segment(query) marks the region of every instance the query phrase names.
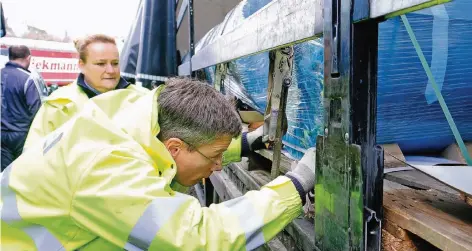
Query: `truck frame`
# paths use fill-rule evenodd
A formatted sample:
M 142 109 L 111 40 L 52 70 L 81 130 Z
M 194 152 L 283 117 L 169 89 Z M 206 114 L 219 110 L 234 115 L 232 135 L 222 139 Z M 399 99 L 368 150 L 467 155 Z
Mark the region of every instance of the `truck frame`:
M 281 233 L 261 249 L 274 250 L 390 250 L 392 243 L 387 237 L 392 237 L 409 250 L 472 250 L 472 218 L 466 213 L 470 208 L 470 185 L 445 180 L 439 175 L 426 168 L 414 173 L 413 177 L 406 178 L 396 174 L 384 173 L 384 164 L 391 160 L 400 160 L 389 147 L 376 144 L 378 51 L 379 23 L 399 15 L 406 26 L 410 25 L 404 14 L 449 2 L 445 0 L 274 0 L 253 14 L 232 31 L 222 33 L 199 50 L 195 51 L 194 22 L 194 0 L 168 0 L 163 8 L 174 10 L 159 20 L 169 20 L 167 30 L 175 29 L 174 39 L 186 16 L 188 25 L 188 52 L 182 61 L 175 52 L 175 41 L 161 40 L 159 53 L 166 52 L 165 72 L 151 62 L 145 62 L 154 52 L 142 44 L 138 54 L 151 54 L 138 60 L 137 65 L 145 65 L 150 71 L 137 74 L 146 75 L 148 81 L 165 81 L 166 77 L 178 75 L 202 78 L 205 68 L 212 66 L 216 68 L 214 82 L 215 88 L 223 92 L 228 62 L 247 56 L 269 51 L 271 56 L 268 79 L 272 95 L 266 109 L 264 125 L 265 136 L 273 145 L 272 150 L 261 150 L 239 163 L 231 164 L 195 186 L 195 192 L 202 205 L 206 206 L 240 196 L 250 190 L 258 189 L 275 177 L 290 170 L 293 161 L 281 155 L 285 105 L 287 101 L 286 92 L 291 83 L 291 62 L 293 54 L 293 45 L 323 36 L 324 50 L 324 89 L 323 96 L 324 118 L 324 134 L 317 136 L 316 181 L 314 196 L 314 220 L 304 217 L 295 220 Z M 461 137 L 455 133 L 457 148 L 468 166 L 472 165 L 470 155 Z M 153 0 L 144 0 L 143 17 L 152 17 Z M 452 176 L 469 175 L 471 168 L 462 168 Z M 143 32 L 140 39 L 149 45 L 152 38 L 146 39 L 150 35 Z M 142 21 L 143 31 L 152 30 L 148 21 Z M 179 66 L 169 67 L 167 62 L 180 62 Z M 440 102 L 444 113 L 448 117 L 447 107 Z M 453 123 L 449 123 L 452 131 L 457 131 Z M 414 35 L 410 34 L 411 42 L 416 42 Z M 143 77 L 143 86 L 150 86 Z M 417 54 L 421 60 L 421 48 Z M 436 92 L 438 99 L 442 98 L 440 93 Z

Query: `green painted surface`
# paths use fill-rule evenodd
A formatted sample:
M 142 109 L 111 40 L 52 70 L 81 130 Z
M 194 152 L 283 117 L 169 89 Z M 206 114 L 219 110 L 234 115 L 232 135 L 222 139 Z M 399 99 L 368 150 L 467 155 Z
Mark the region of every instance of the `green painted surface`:
M 346 250 L 361 250 L 363 243 L 363 227 L 362 172 L 360 158 L 360 147 L 355 145 L 350 145 L 345 142 L 343 130 L 331 130 L 332 134 L 328 137 L 319 137 L 317 140 L 317 160 L 315 195 L 315 236 L 316 246 L 323 251 Z
M 334 136 L 325 138 L 323 143 L 322 137 L 318 140 L 317 161 L 317 178 L 315 190 L 315 239 L 317 247 L 324 251 L 339 250 L 349 250 L 349 246 L 353 246 L 353 250 L 361 250 L 362 237 L 363 207 L 361 192 L 362 187 L 360 163 L 360 153 L 359 148 L 350 146 L 346 144 L 343 138 Z

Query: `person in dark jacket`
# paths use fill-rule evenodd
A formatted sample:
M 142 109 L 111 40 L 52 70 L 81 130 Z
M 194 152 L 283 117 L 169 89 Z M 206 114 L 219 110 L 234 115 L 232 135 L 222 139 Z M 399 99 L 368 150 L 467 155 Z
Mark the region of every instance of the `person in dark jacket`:
M 9 47 L 9 61 L 1 71 L 1 161 L 1 169 L 2 171 L 22 153 L 24 143 L 33 118 L 40 107 L 42 99 L 47 92 L 44 85 L 41 85 L 38 78 L 39 74 L 33 74 L 28 70 L 31 59 L 31 54 L 29 48 L 23 45 Z

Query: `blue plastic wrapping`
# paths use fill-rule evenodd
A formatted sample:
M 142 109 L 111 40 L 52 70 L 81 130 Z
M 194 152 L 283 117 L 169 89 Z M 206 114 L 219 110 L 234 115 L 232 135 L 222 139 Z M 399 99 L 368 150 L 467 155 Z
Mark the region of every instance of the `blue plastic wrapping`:
M 400 18 L 396 17 L 379 24 L 377 121 L 377 144 L 398 143 L 404 153 L 440 151 L 455 141 L 452 132 L 405 28 Z M 472 58 L 472 18 L 468 10 L 472 9 L 472 1 L 458 0 L 446 4 L 411 13 L 406 15 L 411 25 L 459 131 L 464 141 L 472 141 L 472 77 L 469 73 L 470 58 Z M 293 77 L 294 82 L 290 88 L 287 107 L 288 131 L 284 139 L 284 151 L 294 158 L 299 159 L 303 154 L 304 150 L 316 144 L 316 136 L 322 134 L 323 118 L 322 96 L 323 82 L 323 46 L 321 38 L 294 45 L 295 51 Z M 224 83 L 226 93 L 234 95 L 263 114 L 266 105 L 269 62 L 268 52 L 246 57 L 230 62 L 227 76 Z M 227 17 L 223 23 L 210 31 L 199 46 L 205 46 L 222 34 L 237 27 L 247 15 L 257 11 L 270 1 L 249 1 L 242 1 Z M 209 73 L 208 67 L 205 71 Z
M 379 28 L 378 81 L 378 100 L 377 143 L 398 143 L 403 152 L 439 151 L 455 141 L 451 129 L 439 104 L 401 19 L 397 17 L 380 24 Z M 470 45 L 472 41 L 472 17 L 468 13 L 472 5 L 471 1 L 459 0 L 406 15 L 410 23 L 442 94 L 460 133 L 464 140 L 472 140 L 472 117 L 470 113 L 472 109 L 472 77 L 469 73 L 470 58 L 472 58 L 472 49 Z
M 322 42 L 321 38 L 294 45 L 294 66 L 292 74 L 293 81 L 292 85 L 289 89 L 287 106 L 286 110 L 289 128 L 283 140 L 286 150 L 293 158 L 300 159 L 307 148 L 316 146 L 316 141 L 317 135 L 323 135 L 323 112 L 324 110 L 322 101 L 323 83 L 323 71 L 324 65 L 323 60 L 324 54 Z
M 294 46 L 294 65 L 292 74 L 293 80 L 288 92 L 288 98 L 286 112 L 287 114 L 288 126 L 287 134 L 283 138 L 285 154 L 293 158 L 300 159 L 307 148 L 315 146 L 317 135 L 322 133 L 323 117 L 322 95 L 323 69 L 323 54 L 322 39 L 317 39 L 298 44 Z M 224 82 L 225 93 L 238 97 L 242 101 L 263 114 L 267 103 L 267 95 L 269 67 L 269 53 L 263 53 L 246 57 L 230 62 Z M 208 78 L 214 79 L 214 70 L 209 67 L 205 70 Z
M 231 94 L 241 99 L 245 103 L 262 113 L 264 113 L 267 102 L 267 96 L 269 64 L 269 53 L 265 52 L 260 54 L 239 59 L 229 64 L 228 74 L 225 80 L 225 90 L 227 94 Z
M 212 67 L 208 67 L 204 69 L 206 80 L 209 84 L 213 85 L 215 76 L 215 72 L 216 66 L 210 66 Z
M 243 6 L 243 14 L 245 18 L 249 17 L 260 9 L 265 6 L 273 0 L 252 0 L 250 1 L 245 1 L 242 6 Z

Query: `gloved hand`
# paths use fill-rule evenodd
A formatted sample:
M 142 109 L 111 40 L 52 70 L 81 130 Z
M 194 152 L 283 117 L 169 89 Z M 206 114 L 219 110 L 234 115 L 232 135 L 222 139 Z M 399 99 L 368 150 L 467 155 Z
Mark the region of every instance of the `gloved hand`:
M 293 180 L 294 177 L 300 184 L 305 194 L 313 190 L 315 183 L 315 176 L 316 148 L 312 147 L 314 148 L 309 148 L 293 170 L 286 173 L 286 177 L 287 176 Z M 305 197 L 304 193 L 299 195 Z M 294 183 L 297 188 L 296 181 Z
M 265 142 L 262 141 L 264 130 L 264 126 L 262 125 L 255 130 L 251 132 L 247 133 L 243 133 L 242 138 L 242 148 L 241 146 L 242 151 L 241 156 L 248 156 L 248 154 L 252 151 L 254 151 L 267 148 L 266 147 Z M 286 117 L 284 115 L 282 123 L 282 136 L 286 134 L 288 129 L 288 125 Z
M 252 151 L 259 150 L 265 148 L 265 144 L 262 142 L 263 132 L 263 126 L 260 126 L 255 130 L 251 132 L 247 133 L 247 140 L 249 147 L 250 150 Z

